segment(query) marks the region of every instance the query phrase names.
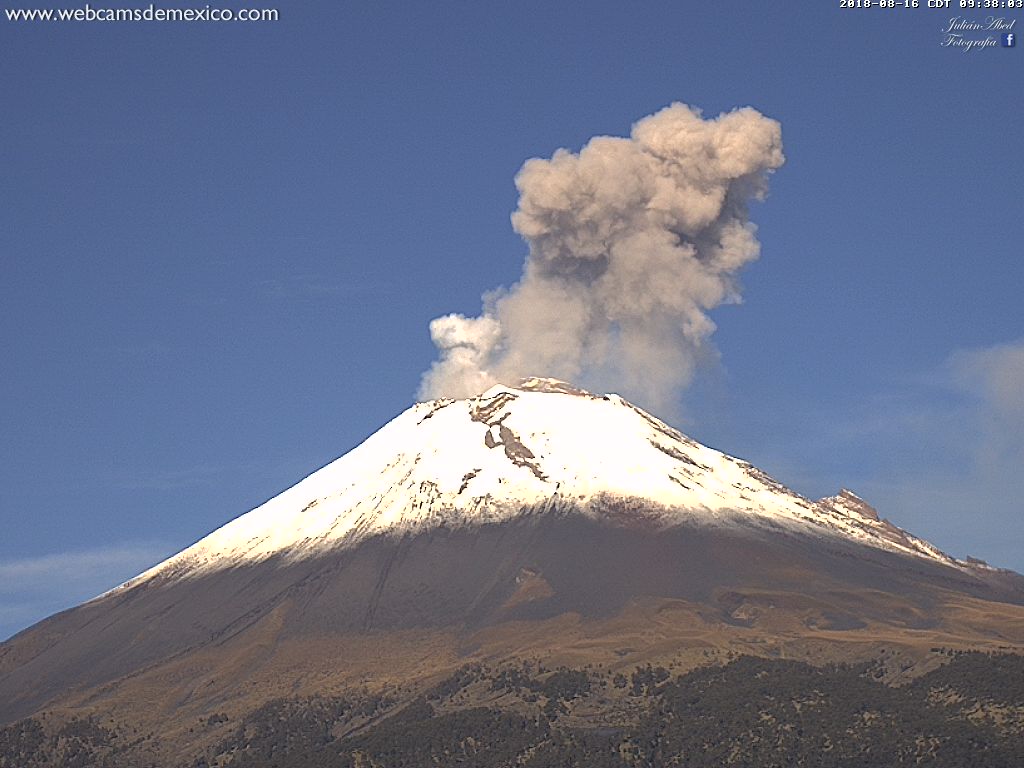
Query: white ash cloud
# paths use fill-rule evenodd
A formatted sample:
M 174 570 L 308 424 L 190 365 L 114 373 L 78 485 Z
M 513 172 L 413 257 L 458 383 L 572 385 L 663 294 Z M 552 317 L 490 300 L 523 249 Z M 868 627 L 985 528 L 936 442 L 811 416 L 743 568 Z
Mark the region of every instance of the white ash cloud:
M 950 362 L 956 382 L 964 389 L 976 393 L 985 400 L 993 411 L 999 415 L 999 421 L 1004 424 L 1009 420 L 1024 420 L 1024 340 L 1013 343 L 1003 344 L 981 349 L 959 351 L 952 356 Z
M 482 315 L 471 319 L 454 313 L 431 321 L 430 332 L 441 357 L 422 378 L 421 398 L 474 396 L 495 383 L 513 383 L 526 376 L 552 376 L 604 391 L 617 391 L 652 408 L 674 411 L 681 390 L 690 382 L 697 362 L 710 351 L 709 339 L 716 327 L 707 312 L 720 304 L 739 302 L 737 272 L 760 255 L 755 226 L 747 220 L 747 202 L 764 196 L 767 174 L 783 164 L 780 124 L 747 107 L 706 120 L 697 109 L 676 103 L 634 124 L 629 138 L 601 136 L 591 139 L 578 154 L 560 148 L 551 159 L 528 159 L 515 179 L 521 196 L 511 224 L 530 246 L 521 280 L 512 287 L 484 294 Z
M 1007 478 L 1011 478 L 1018 492 L 1024 490 L 1024 481 L 1018 468 L 1024 464 L 1024 340 L 985 348 L 958 351 L 949 360 L 954 386 L 973 398 L 974 413 L 973 422 L 964 430 L 965 434 L 973 435 L 973 462 L 978 471 L 986 475 L 989 486 L 1005 484 Z M 1011 501 L 1004 502 L 1005 508 L 1020 507 L 1019 492 Z

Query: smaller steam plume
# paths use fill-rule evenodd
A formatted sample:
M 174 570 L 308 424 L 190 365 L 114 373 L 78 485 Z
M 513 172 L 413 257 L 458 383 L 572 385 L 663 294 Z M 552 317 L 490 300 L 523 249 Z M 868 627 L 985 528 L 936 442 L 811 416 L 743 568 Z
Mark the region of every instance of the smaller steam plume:
M 767 174 L 783 164 L 780 124 L 749 107 L 704 120 L 697 109 L 676 103 L 634 124 L 629 138 L 595 136 L 576 154 L 561 148 L 549 159 L 528 159 L 515 179 L 521 196 L 511 224 L 530 246 L 522 278 L 514 286 L 485 294 L 481 316 L 448 315 L 431 321 L 430 334 L 441 355 L 422 379 L 421 398 L 474 396 L 496 383 L 510 384 L 529 376 L 552 376 L 603 391 L 617 391 L 651 408 L 672 412 L 698 361 L 707 354 L 715 326 L 707 312 L 720 304 L 739 301 L 736 273 L 760 255 L 755 226 L 747 220 L 747 202 L 764 197 Z

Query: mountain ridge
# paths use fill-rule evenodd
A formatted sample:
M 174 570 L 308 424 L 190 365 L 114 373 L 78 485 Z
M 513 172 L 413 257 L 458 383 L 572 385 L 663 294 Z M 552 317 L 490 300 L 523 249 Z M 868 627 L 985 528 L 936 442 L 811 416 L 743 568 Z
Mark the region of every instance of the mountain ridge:
M 1024 653 L 1024 576 L 952 558 L 880 517 L 867 502 L 848 489 L 815 502 L 797 494 L 749 463 L 702 445 L 616 395 L 596 395 L 554 380 L 534 379 L 465 399 L 415 404 L 352 451 L 150 570 L 93 600 L 44 620 L 0 645 L 0 726 L 24 719 L 73 724 L 95 716 L 121 734 L 115 740 L 139 766 L 177 766 L 174 745 L 189 740 L 197 723 L 239 721 L 278 698 L 366 695 L 394 713 L 467 664 L 504 668 L 528 662 L 554 668 L 606 670 L 601 680 L 652 664 L 682 672 L 744 655 L 825 664 L 886 659 L 886 676 L 920 675 L 935 667 L 935 648 L 1001 653 Z M 214 743 L 200 740 L 191 747 L 197 760 Z
M 285 553 L 286 557 L 310 557 L 336 547 L 349 547 L 378 533 L 402 534 L 434 527 L 473 525 L 510 519 L 521 509 L 556 500 L 577 505 L 585 513 L 600 499 L 644 500 L 649 524 L 667 526 L 694 519 L 709 525 L 735 523 L 727 513 L 747 512 L 750 524 L 809 526 L 823 534 L 845 535 L 869 545 L 934 559 L 962 569 L 982 568 L 975 561 L 959 560 L 886 521 L 850 490 L 812 502 L 749 463 L 704 446 L 615 394 L 597 395 L 556 379 L 532 377 L 514 386 L 496 385 L 477 397 L 460 400 L 445 399 L 416 403 L 355 448 L 253 510 L 238 517 L 166 561 L 114 589 L 128 589 L 152 577 L 177 578 Z

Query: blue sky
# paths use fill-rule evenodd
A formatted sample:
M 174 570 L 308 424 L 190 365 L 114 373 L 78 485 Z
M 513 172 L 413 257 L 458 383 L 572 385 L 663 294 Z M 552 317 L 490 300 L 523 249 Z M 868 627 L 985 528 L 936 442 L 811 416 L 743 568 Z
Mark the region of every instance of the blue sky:
M 773 176 L 768 200 L 753 207 L 763 253 L 742 275 L 744 304 L 714 310 L 719 363 L 704 368 L 680 405 L 680 427 L 705 443 L 751 460 L 803 494 L 821 497 L 847 485 L 875 504 L 884 516 L 952 552 L 1024 571 L 1024 309 L 1024 164 L 1019 144 L 1024 112 L 1024 48 L 944 48 L 941 31 L 958 11 L 841 9 L 836 2 L 789 4 L 658 2 L 516 3 L 287 3 L 275 24 L 0 24 L 0 637 L 102 591 L 190 543 L 347 451 L 411 403 L 421 375 L 435 357 L 426 325 L 445 312 L 479 313 L 481 293 L 518 279 L 526 249 L 508 222 L 517 202 L 513 176 L 526 158 L 579 147 L 595 134 L 627 135 L 632 122 L 678 100 L 712 114 L 748 105 L 781 122 L 787 163 Z

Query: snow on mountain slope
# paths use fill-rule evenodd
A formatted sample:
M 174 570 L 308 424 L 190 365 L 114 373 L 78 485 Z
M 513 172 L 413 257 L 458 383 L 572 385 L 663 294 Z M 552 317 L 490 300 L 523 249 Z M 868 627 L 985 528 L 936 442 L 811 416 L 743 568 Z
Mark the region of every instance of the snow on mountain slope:
M 350 546 L 377 534 L 405 534 L 440 526 L 457 527 L 501 521 L 554 501 L 572 504 L 586 514 L 601 515 L 611 501 L 623 501 L 652 523 L 665 526 L 696 520 L 718 525 L 752 524 L 791 527 L 958 566 L 964 565 L 885 521 L 850 491 L 815 503 L 792 492 L 750 464 L 697 443 L 616 395 L 597 396 L 551 379 L 528 379 L 516 387 L 496 386 L 476 398 L 461 400 L 438 400 L 415 404 L 356 448 L 259 507 L 239 517 L 168 560 L 117 588 L 124 589 L 156 576 L 178 578 L 278 556 L 301 559 L 336 547 Z

